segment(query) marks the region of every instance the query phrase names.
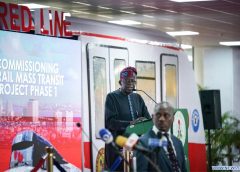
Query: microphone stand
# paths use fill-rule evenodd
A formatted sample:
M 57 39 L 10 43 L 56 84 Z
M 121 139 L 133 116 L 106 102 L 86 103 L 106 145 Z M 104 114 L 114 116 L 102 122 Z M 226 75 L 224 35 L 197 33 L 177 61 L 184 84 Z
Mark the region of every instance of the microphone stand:
M 110 144 L 113 148 L 115 153 L 120 157 L 121 157 L 124 162 L 125 162 L 131 169 L 130 164 L 126 158 L 125 160 L 125 158 L 119 151 L 114 143 L 113 142 Z
M 151 164 L 152 168 L 156 170 L 156 172 L 162 172 L 158 166 L 156 160 L 156 152 L 153 152 L 152 150 L 151 154 L 148 154 L 148 155 L 142 152 L 143 157 Z
M 154 161 L 153 161 L 147 156 L 143 154 L 143 155 L 145 158 L 152 166 L 157 172 L 161 172 L 161 171 Z M 156 154 L 155 152 L 154 155 Z M 155 158 L 154 157 L 154 159 L 155 159 Z
M 151 152 L 146 152 L 139 149 L 137 150 L 135 146 L 135 150 L 140 151 L 141 153 L 144 157 L 151 165 L 154 170 L 154 171 L 158 172 L 162 172 L 158 166 L 157 163 L 157 158 L 158 160 L 157 156 L 159 152 L 158 148 L 157 151 L 155 149 L 151 150 L 149 151 Z
M 116 170 L 121 163 L 122 162 L 129 166 L 130 170 L 131 168 L 130 164 L 126 158 L 125 160 L 125 158 L 121 152 L 122 151 L 118 149 L 120 148 L 115 144 L 113 140 L 114 140 L 112 133 L 109 130 L 105 129 L 101 129 L 99 132 L 99 133 L 101 140 L 105 142 L 105 150 L 106 150 L 108 146 L 109 153 L 112 152 L 114 152 L 116 154 L 116 158 L 114 162 L 113 162 L 111 166 L 110 166 L 106 168 L 110 168 L 110 171 L 116 171 Z
M 133 89 L 133 91 L 138 91 L 142 92 L 147 96 L 154 102 L 155 102 L 156 105 L 158 103 L 148 94 L 143 90 Z

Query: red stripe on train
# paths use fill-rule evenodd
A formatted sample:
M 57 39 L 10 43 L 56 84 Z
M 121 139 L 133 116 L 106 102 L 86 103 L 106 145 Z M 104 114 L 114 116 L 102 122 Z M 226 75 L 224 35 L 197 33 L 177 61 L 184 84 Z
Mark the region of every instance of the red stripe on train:
M 72 33 L 75 35 L 82 35 L 94 37 L 104 38 L 117 40 L 126 41 L 126 39 L 121 37 L 113 36 L 102 34 L 93 33 L 87 32 L 80 32 L 76 31 Z
M 130 40 L 132 39 L 127 39 L 122 37 L 114 36 L 109 35 L 101 34 L 86 32 L 77 31 L 73 31 L 73 35 L 83 35 L 93 37 L 103 38 L 108 39 L 117 40 L 131 42 L 139 43 L 141 42 L 137 42 Z M 159 47 L 162 47 L 178 51 L 182 50 L 184 49 L 172 46 L 163 45 Z M 142 44 L 146 44 L 154 46 L 155 46 L 157 45 L 153 45 L 148 43 L 140 43 Z
M 84 150 L 83 148 L 84 152 L 84 167 L 87 168 L 91 169 L 91 150 L 90 152 L 91 147 L 91 143 L 89 142 L 84 142 Z
M 189 153 L 190 169 L 191 172 L 206 172 L 207 170 L 207 164 L 206 153 L 206 149 L 205 144 L 189 143 L 188 145 Z

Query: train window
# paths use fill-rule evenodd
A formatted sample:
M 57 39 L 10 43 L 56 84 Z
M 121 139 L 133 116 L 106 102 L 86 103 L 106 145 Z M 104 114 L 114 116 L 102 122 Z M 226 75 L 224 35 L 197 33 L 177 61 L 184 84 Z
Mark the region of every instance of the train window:
M 106 66 L 106 60 L 105 58 L 97 57 L 93 57 L 93 64 L 94 88 L 95 107 L 95 132 L 97 136 L 98 131 L 104 126 L 104 108 L 105 100 L 107 92 Z
M 114 72 L 115 78 L 114 76 L 115 80 L 115 89 L 119 88 L 120 84 L 119 86 L 120 74 L 121 70 L 126 66 L 126 61 L 122 59 L 115 59 L 114 62 Z
M 156 83 L 155 66 L 155 62 L 137 61 L 136 62 L 136 68 L 138 73 L 137 78 L 137 88 L 138 90 L 142 90 L 146 92 L 148 94 L 154 99 L 156 99 Z M 154 102 L 148 97 L 143 93 L 140 91 L 139 93 L 143 98 L 150 113 L 152 113 L 152 111 L 155 105 L 155 102 Z
M 166 88 L 166 101 L 170 102 L 174 107 L 177 107 L 177 70 L 175 65 L 166 64 L 165 67 L 165 72 Z

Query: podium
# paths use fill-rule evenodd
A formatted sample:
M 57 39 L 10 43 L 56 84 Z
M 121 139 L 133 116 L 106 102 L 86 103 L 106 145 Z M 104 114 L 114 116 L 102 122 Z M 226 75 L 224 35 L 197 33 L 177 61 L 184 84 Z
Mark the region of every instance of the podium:
M 135 133 L 139 136 L 140 136 L 145 133 L 152 128 L 153 124 L 152 119 L 147 119 L 143 120 L 133 125 L 129 125 L 126 129 L 124 135 L 127 136 L 132 135 L 130 134 Z
M 152 128 L 153 124 L 152 119 L 146 119 L 144 120 L 143 120 L 135 124 L 131 125 L 128 126 L 125 131 L 124 135 L 128 137 L 130 135 L 133 133 L 137 134 L 139 136 L 143 135 L 145 133 Z M 132 158 L 132 153 L 133 155 L 132 151 L 129 151 L 124 148 L 123 149 L 123 153 L 124 159 L 126 159 L 127 160 L 129 164 L 131 164 Z M 130 168 L 128 164 L 125 161 L 124 163 L 124 172 L 130 172 Z

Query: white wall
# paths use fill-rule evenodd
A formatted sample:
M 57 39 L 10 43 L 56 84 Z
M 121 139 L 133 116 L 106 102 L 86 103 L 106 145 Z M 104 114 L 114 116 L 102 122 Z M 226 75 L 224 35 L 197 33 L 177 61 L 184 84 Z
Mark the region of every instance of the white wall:
M 194 58 L 193 56 L 194 62 L 194 67 L 196 82 L 198 84 L 201 86 L 204 86 L 203 79 L 203 63 L 204 53 L 204 49 L 202 48 L 194 48 Z
M 222 113 L 233 110 L 233 54 L 232 49 L 226 48 L 207 48 L 209 49 L 205 49 L 203 66 L 204 68 L 203 73 L 204 81 L 204 85 L 208 87 L 210 88 L 208 89 L 220 89 L 221 97 L 221 107 Z
M 240 79 L 240 48 L 222 47 L 202 47 L 200 48 L 195 48 L 194 53 L 194 64 L 195 76 L 197 81 L 200 85 L 209 89 L 220 89 L 221 95 L 221 107 L 222 113 L 228 111 L 232 111 L 239 114 L 240 110 Z

